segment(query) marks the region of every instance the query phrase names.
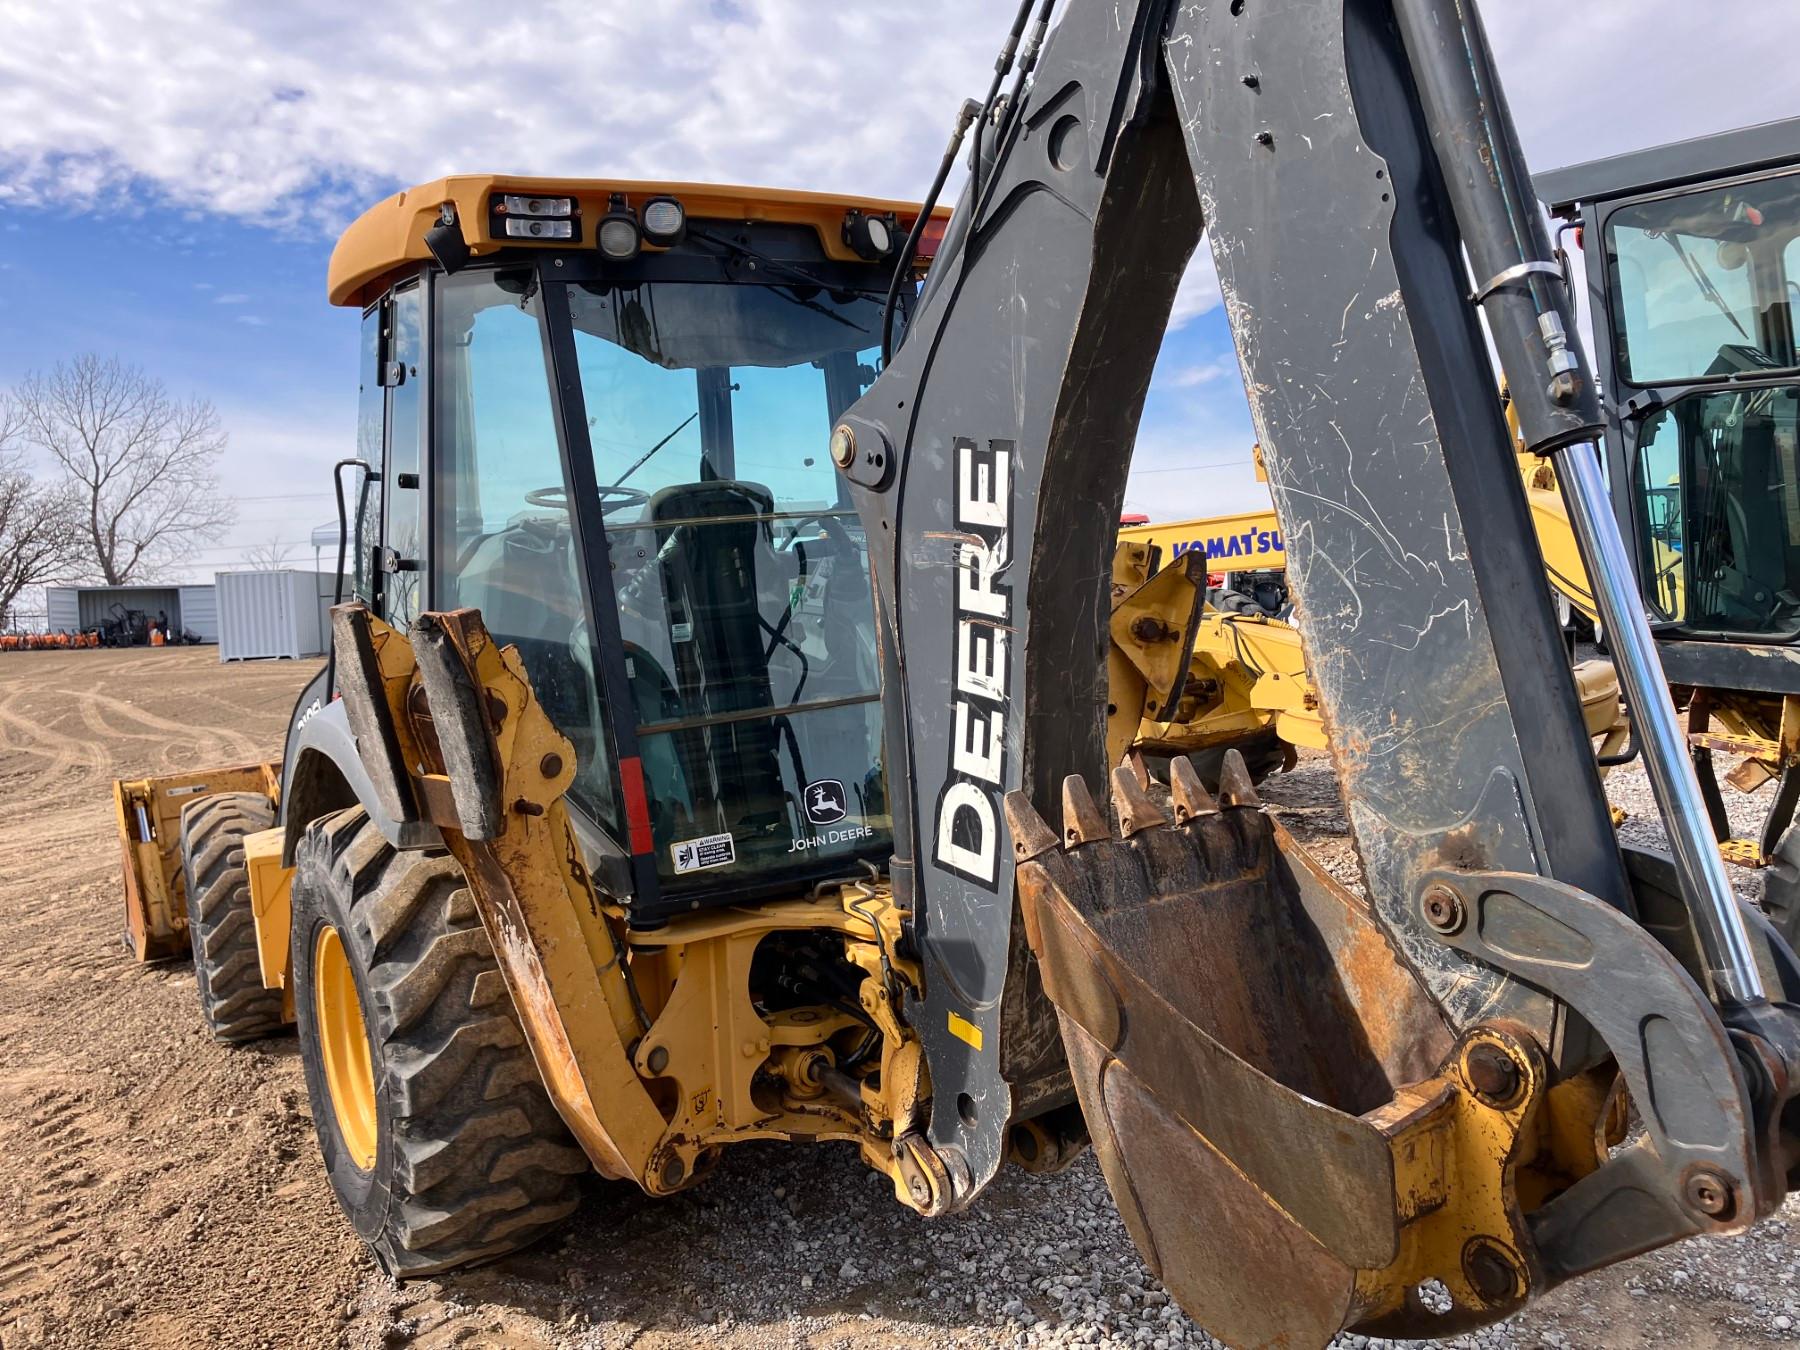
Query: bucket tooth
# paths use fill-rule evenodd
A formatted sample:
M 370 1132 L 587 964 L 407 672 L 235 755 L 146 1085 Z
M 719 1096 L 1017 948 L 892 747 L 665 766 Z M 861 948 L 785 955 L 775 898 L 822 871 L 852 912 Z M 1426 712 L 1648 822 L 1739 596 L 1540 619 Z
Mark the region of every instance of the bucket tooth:
M 1219 808 L 1211 795 L 1207 792 L 1191 762 L 1186 756 L 1177 756 L 1170 761 L 1169 773 L 1171 794 L 1175 817 L 1178 823 L 1205 816 L 1218 814 Z
M 1103 815 L 1094 801 L 1082 777 L 1077 774 L 1066 777 L 1063 784 L 1063 844 L 1069 848 L 1110 838 L 1111 832 Z
M 1128 838 L 1152 826 L 1169 824 L 1169 818 L 1152 799 L 1129 766 L 1120 765 L 1112 773 L 1112 804 L 1119 823 L 1120 836 Z
M 1004 798 L 1004 810 L 1017 861 L 1021 863 L 1029 861 L 1057 847 L 1059 841 L 1056 834 L 1037 812 L 1023 791 L 1013 790 Z
M 1224 752 L 1220 776 L 1219 799 L 1223 806 L 1259 809 L 1262 805 L 1242 755 L 1236 748 Z

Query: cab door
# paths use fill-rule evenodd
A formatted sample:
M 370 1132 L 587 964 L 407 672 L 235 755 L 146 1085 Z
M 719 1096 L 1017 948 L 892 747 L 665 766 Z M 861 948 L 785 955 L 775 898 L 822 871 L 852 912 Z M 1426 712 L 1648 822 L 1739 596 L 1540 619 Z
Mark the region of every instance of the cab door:
M 424 379 L 422 287 L 414 281 L 402 284 L 365 314 L 360 355 L 361 390 L 358 419 L 358 456 L 369 466 L 356 493 L 353 586 L 354 594 L 392 625 L 405 626 L 423 609 L 426 537 L 423 441 Z

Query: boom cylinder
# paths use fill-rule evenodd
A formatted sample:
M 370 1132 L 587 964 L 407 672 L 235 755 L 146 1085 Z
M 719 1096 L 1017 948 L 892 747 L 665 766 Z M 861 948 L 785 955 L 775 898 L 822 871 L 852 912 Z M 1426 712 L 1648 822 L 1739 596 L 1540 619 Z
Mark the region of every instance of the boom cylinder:
M 1718 853 L 1676 715 L 1592 445 L 1604 431 L 1595 382 L 1574 335 L 1573 303 L 1524 164 L 1481 20 L 1470 0 L 1394 0 L 1394 9 L 1476 283 L 1471 299 L 1482 306 L 1528 449 L 1554 457 L 1584 565 L 1593 581 L 1597 603 L 1702 948 L 1722 999 L 1739 1003 L 1759 1003 L 1766 997 L 1741 914 Z

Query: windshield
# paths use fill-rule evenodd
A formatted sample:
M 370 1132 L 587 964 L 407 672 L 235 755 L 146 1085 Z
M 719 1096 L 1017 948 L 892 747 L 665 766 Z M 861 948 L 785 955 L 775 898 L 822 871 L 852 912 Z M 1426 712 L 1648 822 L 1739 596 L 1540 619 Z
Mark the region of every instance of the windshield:
M 659 282 L 569 287 L 570 310 L 650 811 L 665 894 L 742 887 L 798 874 L 847 873 L 858 858 L 891 850 L 880 759 L 879 677 L 866 541 L 826 450 L 833 422 L 877 375 L 881 307 L 869 296 L 808 286 Z
M 1786 175 L 1750 183 L 1693 192 L 1620 208 L 1607 221 L 1612 310 L 1621 375 L 1636 385 L 1680 382 L 1789 368 L 1796 364 L 1792 314 L 1796 236 L 1800 236 L 1800 176 Z

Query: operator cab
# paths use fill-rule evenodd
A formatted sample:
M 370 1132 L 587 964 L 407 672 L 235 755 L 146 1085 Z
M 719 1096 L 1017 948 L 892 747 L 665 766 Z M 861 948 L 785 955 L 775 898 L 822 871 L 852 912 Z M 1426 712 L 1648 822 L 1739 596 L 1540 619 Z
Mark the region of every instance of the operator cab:
M 1795 348 L 1794 307 L 1800 296 L 1800 118 L 1644 151 L 1542 175 L 1538 194 L 1585 247 L 1598 372 L 1608 386 L 1609 466 L 1624 532 L 1636 541 L 1641 586 L 1652 617 L 1678 637 L 1742 643 L 1789 643 L 1800 637 L 1800 361 Z
M 881 743 L 880 676 L 866 538 L 827 450 L 833 423 L 879 374 L 883 310 L 898 242 L 917 212 L 903 204 L 738 189 L 457 178 L 400 194 L 352 225 L 332 259 L 332 301 L 365 305 L 354 581 L 356 593 L 390 624 L 403 625 L 425 609 L 478 608 L 496 639 L 517 646 L 545 711 L 577 748 L 578 774 L 568 796 L 595 872 L 640 927 L 687 910 L 805 891 L 822 881 L 866 874 L 892 851 Z

